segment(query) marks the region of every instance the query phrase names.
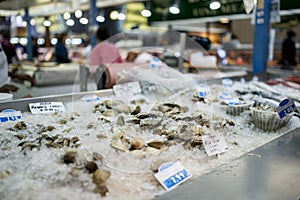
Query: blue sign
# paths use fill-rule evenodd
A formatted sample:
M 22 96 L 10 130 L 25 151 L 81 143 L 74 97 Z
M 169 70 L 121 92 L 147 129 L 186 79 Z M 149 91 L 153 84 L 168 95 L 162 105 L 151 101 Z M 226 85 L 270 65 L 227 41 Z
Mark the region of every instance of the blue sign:
M 297 110 L 296 106 L 295 105 L 294 100 L 290 99 L 285 99 L 281 101 L 278 108 L 277 107 L 277 111 L 278 113 L 280 118 L 283 118 Z
M 165 187 L 169 189 L 178 185 L 184 181 L 191 176 L 187 171 L 187 170 L 184 169 L 180 171 L 173 175 L 168 178 L 169 179 L 164 180 L 163 185 L 164 183 Z

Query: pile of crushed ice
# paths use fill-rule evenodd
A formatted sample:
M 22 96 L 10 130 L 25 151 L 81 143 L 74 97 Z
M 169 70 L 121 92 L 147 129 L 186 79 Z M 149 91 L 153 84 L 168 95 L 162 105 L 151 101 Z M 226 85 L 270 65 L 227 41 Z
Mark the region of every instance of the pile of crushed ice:
M 184 107 L 185 113 L 179 113 L 179 119 L 165 119 L 160 126 L 161 130 L 168 132 L 180 132 L 184 125 L 192 127 L 198 124 L 188 119 L 188 117 L 200 115 L 208 120 L 209 126 L 202 126 L 203 134 L 211 134 L 220 133 L 224 135 L 228 148 L 226 152 L 216 156 L 208 157 L 203 147 L 199 145 L 186 147 L 184 142 L 170 141 L 163 150 L 152 148 L 146 150 L 124 151 L 112 147 L 112 142 L 120 132 L 129 138 L 140 137 L 145 143 L 155 140 L 164 142 L 168 140 L 167 136 L 154 133 L 156 127 L 142 129 L 138 123 L 127 123 L 133 116 L 124 113 L 105 116 L 100 112 L 95 112 L 95 105 L 105 100 L 116 100 L 116 97 L 105 97 L 99 102 L 86 103 L 80 100 L 65 103 L 66 111 L 61 113 L 49 114 L 39 114 L 23 113 L 23 120 L 25 124 L 21 127 L 15 126 L 17 122 L 0 123 L 0 199 L 26 200 L 49 199 L 98 199 L 102 198 L 109 199 L 151 199 L 158 195 L 162 195 L 165 191 L 154 176 L 158 165 L 167 162 L 180 161 L 192 174 L 196 178 L 278 137 L 300 126 L 299 119 L 293 117 L 287 125 L 279 130 L 271 132 L 265 132 L 258 129 L 253 124 L 248 110 L 241 115 L 235 116 L 228 115 L 214 104 L 210 104 L 199 101 L 192 101 L 190 94 L 184 94 L 166 102 L 156 102 L 142 95 L 132 96 L 128 99 L 120 99 L 129 106 L 131 111 L 139 104 L 143 113 L 149 113 L 155 104 L 170 103 Z M 85 168 L 85 162 L 94 161 L 100 169 L 110 171 L 111 175 L 105 183 L 108 190 L 105 197 L 94 191 L 95 187 L 92 176 Z M 64 162 L 63 156 L 69 151 L 76 151 L 76 161 L 69 163 Z M 116 121 L 120 114 L 124 117 L 125 125 L 119 126 Z M 229 126 L 227 122 L 235 123 Z

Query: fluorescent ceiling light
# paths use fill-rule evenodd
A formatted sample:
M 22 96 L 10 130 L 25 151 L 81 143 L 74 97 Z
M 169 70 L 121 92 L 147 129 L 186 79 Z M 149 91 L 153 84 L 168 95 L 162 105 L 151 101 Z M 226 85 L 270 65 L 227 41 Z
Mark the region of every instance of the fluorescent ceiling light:
M 82 18 L 80 18 L 79 22 L 82 24 L 86 25 L 87 23 L 88 25 L 88 19 L 84 17 Z
M 65 12 L 63 16 L 65 20 L 70 19 L 71 18 L 71 14 L 69 12 Z
M 81 18 L 82 16 L 83 15 L 81 10 L 76 10 L 75 13 L 75 17 L 77 18 Z
M 141 15 L 145 17 L 150 17 L 152 14 L 150 10 L 146 9 L 145 9 L 141 11 Z
M 96 20 L 101 23 L 105 21 L 105 17 L 100 15 L 96 17 Z
M 52 23 L 51 22 L 50 20 L 45 20 L 43 23 L 44 26 L 46 27 L 50 27 Z
M 179 14 L 180 13 L 180 9 L 175 5 L 174 5 L 169 8 L 169 12 L 173 14 Z
M 115 10 L 111 12 L 110 15 L 111 20 L 116 20 L 118 18 L 119 12 Z
M 221 6 L 220 2 L 216 1 L 212 1 L 214 2 L 211 2 L 209 6 L 211 10 L 216 10 L 220 8 Z
M 123 13 L 119 13 L 117 19 L 120 20 L 125 20 L 126 19 L 126 15 Z
M 74 26 L 75 22 L 73 19 L 69 19 L 66 21 L 66 25 L 70 26 Z

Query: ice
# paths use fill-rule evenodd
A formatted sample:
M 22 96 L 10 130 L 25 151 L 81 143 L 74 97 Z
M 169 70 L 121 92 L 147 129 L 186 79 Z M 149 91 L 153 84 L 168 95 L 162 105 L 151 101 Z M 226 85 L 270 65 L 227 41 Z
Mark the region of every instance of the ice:
M 136 105 L 132 101 L 139 102 L 142 98 L 145 103 L 138 103 L 142 108 L 142 112 L 150 112 L 154 104 L 168 102 L 177 104 L 188 109 L 187 113 L 180 113 L 181 119 L 200 115 L 210 123 L 209 127 L 200 127 L 204 134 L 214 134 L 219 133 L 224 135 L 229 150 L 217 156 L 208 157 L 202 145 L 191 148 L 185 148 L 183 144 L 193 136 L 190 131 L 194 127 L 199 126 L 195 121 L 174 119 L 163 117 L 163 121 L 156 129 L 163 129 L 167 131 L 177 131 L 182 130 L 184 125 L 188 131 L 184 137 L 184 141 L 175 143 L 170 142 L 165 151 L 157 150 L 151 153 L 144 150 L 132 152 L 124 152 L 111 147 L 112 140 L 121 132 L 130 140 L 135 137 L 141 137 L 146 143 L 153 140 L 168 141 L 167 136 L 155 134 L 155 128 L 142 128 L 138 125 L 132 124 L 127 124 L 123 126 L 117 126 L 115 122 L 117 115 L 110 117 L 110 123 L 99 120 L 101 112 L 94 112 L 94 107 L 98 102 L 87 103 L 80 100 L 65 103 L 66 112 L 52 114 L 34 115 L 27 112 L 23 114 L 23 119 L 27 126 L 27 130 L 17 130 L 13 128 L 16 122 L 0 123 L 0 174 L 8 170 L 9 176 L 0 179 L 0 199 L 9 199 L 20 200 L 29 199 L 33 200 L 48 199 L 101 199 L 100 195 L 93 192 L 95 185 L 92 181 L 91 175 L 84 169 L 84 163 L 93 160 L 93 153 L 99 154 L 104 158 L 95 161 L 99 169 L 111 170 L 111 175 L 106 184 L 109 190 L 109 195 L 104 199 L 151 199 L 166 192 L 155 178 L 153 168 L 155 162 L 162 161 L 174 162 L 179 161 L 192 173 L 194 179 L 217 168 L 262 145 L 277 138 L 291 130 L 300 127 L 300 118 L 293 117 L 287 125 L 277 131 L 265 132 L 255 127 L 250 116 L 250 111 L 246 111 L 242 114 L 234 117 L 221 110 L 216 99 L 205 103 L 192 101 L 193 91 L 186 91 L 167 99 L 155 101 L 155 99 L 142 94 L 131 96 L 130 99 L 125 98 L 107 97 L 101 99 L 122 100 L 133 109 Z M 44 134 L 53 137 L 74 138 L 76 135 L 79 139 L 77 148 L 65 147 L 60 148 L 46 147 L 46 139 L 38 140 Z M 69 164 L 62 163 L 62 155 L 71 149 L 75 149 L 77 153 L 76 162 Z M 21 143 L 26 141 L 40 145 L 35 148 L 22 150 Z M 55 130 L 42 132 L 40 126 L 54 126 Z M 224 88 L 220 86 L 212 86 L 211 90 L 216 94 Z M 251 100 L 256 97 L 251 94 L 242 98 Z M 26 137 L 22 140 L 15 136 L 22 133 Z M 122 113 L 126 120 L 134 116 Z M 57 123 L 63 119 L 67 120 L 66 124 Z M 235 126 L 228 125 L 227 121 L 233 121 Z

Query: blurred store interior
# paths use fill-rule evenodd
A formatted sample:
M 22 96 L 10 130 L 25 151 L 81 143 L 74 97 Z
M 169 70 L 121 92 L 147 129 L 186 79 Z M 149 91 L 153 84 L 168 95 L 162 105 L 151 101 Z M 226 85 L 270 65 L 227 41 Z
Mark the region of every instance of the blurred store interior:
M 231 70 L 236 72 L 241 71 L 253 72 L 253 63 L 255 36 L 255 8 L 247 14 L 243 0 L 222 0 L 218 1 L 204 0 L 147 0 L 141 1 L 123 0 L 0 0 L 0 34 L 8 34 L 10 41 L 16 48 L 17 58 L 9 66 L 9 81 L 19 87 L 19 91 L 14 93 L 14 99 L 22 98 L 82 91 L 79 69 L 80 65 L 85 65 L 86 58 L 97 43 L 95 32 L 100 27 L 106 28 L 111 36 L 109 40 L 115 44 L 121 51 L 122 58 L 126 63 L 135 61 L 129 60 L 129 54 L 137 56 L 145 52 L 153 56 L 157 56 L 170 67 L 177 69 L 183 73 L 199 73 L 208 74 L 211 69 L 220 72 Z M 300 63 L 300 0 L 281 0 L 272 9 L 269 29 L 268 56 L 265 71 L 282 69 L 282 44 L 289 30 L 296 32 L 296 62 Z M 54 47 L 57 43 L 59 33 L 67 33 L 66 45 L 71 63 L 57 64 L 54 59 Z M 93 81 L 89 79 L 85 90 L 94 90 L 98 88 Z M 289 72 L 297 72 L 300 64 L 296 64 Z M 32 53 L 33 48 L 37 48 L 37 55 Z M 274 10 L 276 16 L 272 15 Z

